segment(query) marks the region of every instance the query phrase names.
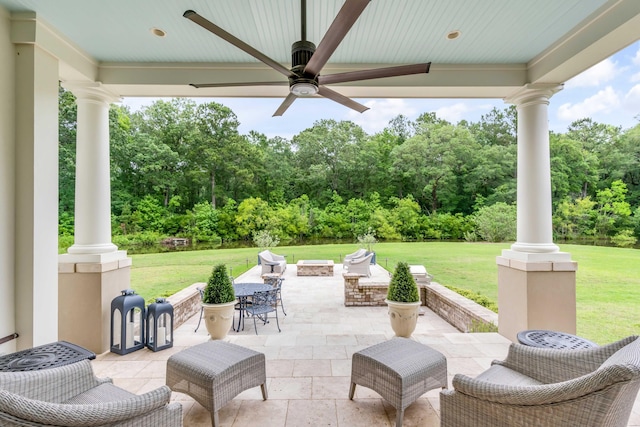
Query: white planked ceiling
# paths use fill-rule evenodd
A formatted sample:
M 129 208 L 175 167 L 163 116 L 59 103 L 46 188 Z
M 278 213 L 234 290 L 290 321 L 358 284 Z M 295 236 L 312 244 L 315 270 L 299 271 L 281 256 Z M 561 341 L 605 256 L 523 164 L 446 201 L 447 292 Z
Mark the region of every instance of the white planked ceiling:
M 358 64 L 403 64 L 431 61 L 433 65 L 431 74 L 448 71 L 450 78 L 436 77 L 424 84 L 443 87 L 464 86 L 466 77 L 450 70 L 486 69 L 504 65 L 505 72 L 526 83 L 551 78 L 567 79 L 634 41 L 640 39 L 640 26 L 626 24 L 630 33 L 618 38 L 596 56 L 585 48 L 594 44 L 588 37 L 598 40 L 625 23 L 624 13 L 633 15 L 625 19 L 640 21 L 640 0 L 372 0 L 328 62 L 327 68 L 357 68 Z M 151 75 L 162 64 L 193 69 L 202 64 L 207 67 L 228 64 L 253 64 L 267 77 L 275 76 L 255 59 L 183 17 L 184 10 L 192 9 L 273 59 L 289 67 L 291 44 L 300 39 L 300 2 L 296 0 L 108 0 L 0 0 L 0 6 L 12 12 L 35 12 L 38 19 L 105 68 L 101 72 L 104 82 L 110 80 L 122 91 L 134 73 L 121 74 L 127 63 L 144 68 L 146 63 Z M 343 0 L 307 0 L 307 38 L 317 45 L 343 4 Z M 525 68 L 550 55 L 549 66 L 538 76 L 521 74 L 516 77 L 510 69 Z M 185 73 L 183 78 L 168 78 L 167 84 L 186 84 L 194 77 Z M 152 27 L 166 31 L 166 37 L 160 38 L 151 34 Z M 462 33 L 458 39 L 450 40 L 445 36 L 456 29 Z M 149 75 L 150 84 L 162 84 L 163 78 Z M 564 72 L 557 72 L 562 63 L 574 59 Z M 570 46 L 560 59 L 555 57 L 564 45 Z M 251 78 L 238 72 L 239 79 Z

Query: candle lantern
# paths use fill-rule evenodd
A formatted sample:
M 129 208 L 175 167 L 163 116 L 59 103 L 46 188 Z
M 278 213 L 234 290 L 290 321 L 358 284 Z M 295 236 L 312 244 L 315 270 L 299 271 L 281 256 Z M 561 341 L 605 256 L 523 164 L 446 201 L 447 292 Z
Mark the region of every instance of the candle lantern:
M 145 302 L 143 298 L 130 289 L 121 291 L 120 296 L 113 299 L 111 303 L 111 352 L 123 355 L 140 349 L 144 347 L 144 324 Z
M 155 303 L 150 304 L 147 308 L 146 317 L 146 347 L 153 351 L 159 351 L 173 346 L 173 336 L 174 314 L 173 306 L 163 298 L 157 298 Z

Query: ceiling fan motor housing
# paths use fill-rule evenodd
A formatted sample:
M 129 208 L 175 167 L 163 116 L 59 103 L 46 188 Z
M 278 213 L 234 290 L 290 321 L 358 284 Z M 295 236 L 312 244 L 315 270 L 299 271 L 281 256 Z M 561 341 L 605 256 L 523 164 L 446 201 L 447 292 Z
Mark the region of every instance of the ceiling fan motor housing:
M 316 47 L 315 44 L 309 41 L 302 40 L 297 42 L 293 43 L 292 48 L 292 71 L 298 75 L 302 75 L 304 68 L 308 62 L 315 51 Z

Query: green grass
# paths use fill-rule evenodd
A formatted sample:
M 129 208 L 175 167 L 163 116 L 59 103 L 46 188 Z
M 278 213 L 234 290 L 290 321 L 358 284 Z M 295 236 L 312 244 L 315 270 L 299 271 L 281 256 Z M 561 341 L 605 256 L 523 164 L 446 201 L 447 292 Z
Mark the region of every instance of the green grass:
M 577 331 L 579 335 L 601 344 L 607 343 L 632 334 L 640 334 L 640 250 L 572 245 L 561 245 L 561 250 L 571 253 L 572 259 L 578 262 L 577 283 Z M 432 242 L 413 243 L 378 243 L 374 247 L 379 265 L 391 271 L 399 261 L 424 265 L 438 283 L 476 292 L 497 302 L 497 268 L 495 257 L 501 254 L 502 249 L 508 249 L 511 244 Z M 232 275 L 237 276 L 256 265 L 258 248 L 244 248 L 155 254 L 132 255 L 131 287 L 148 301 L 159 296 L 168 296 L 195 282 L 205 282 L 216 263 L 224 263 L 230 267 Z M 301 259 L 332 259 L 338 263 L 341 257 L 358 249 L 358 244 L 345 245 L 289 246 L 277 247 L 274 252 L 287 255 L 288 263 L 294 263 Z

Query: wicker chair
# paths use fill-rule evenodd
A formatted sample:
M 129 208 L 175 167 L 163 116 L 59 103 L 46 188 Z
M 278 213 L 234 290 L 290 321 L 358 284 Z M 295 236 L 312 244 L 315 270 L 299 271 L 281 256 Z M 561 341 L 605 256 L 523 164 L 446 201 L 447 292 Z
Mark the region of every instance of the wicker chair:
M 458 374 L 453 378 L 453 390 L 442 391 L 440 397 L 441 427 L 499 427 L 537 426 L 626 427 L 640 384 L 640 338 L 633 336 L 605 346 L 578 350 L 560 350 L 512 344 L 505 361 L 494 361 L 491 368 L 474 378 Z
M 368 255 L 358 258 L 351 259 L 348 265 L 345 267 L 348 273 L 357 274 L 363 276 L 370 277 L 371 274 L 370 269 L 371 260 L 374 254 L 370 253 Z
M 182 426 L 182 406 L 178 403 L 170 403 L 171 390 L 166 385 L 141 395 L 135 395 L 113 385 L 109 378 L 99 379 L 94 375 L 90 361 L 84 360 L 79 362 L 54 368 L 23 372 L 0 373 L 0 426 L 110 426 L 129 427 L 162 426 L 174 427 Z
M 285 256 L 275 254 L 268 250 L 264 250 L 258 254 L 259 260 L 262 267 L 261 274 L 278 273 L 282 274 L 286 271 L 287 264 Z
M 349 254 L 345 255 L 343 261 L 343 268 L 344 268 L 350 264 L 351 260 L 355 259 L 360 258 L 366 255 L 367 251 L 366 249 L 362 248 L 360 250 L 359 248 L 356 252 Z

